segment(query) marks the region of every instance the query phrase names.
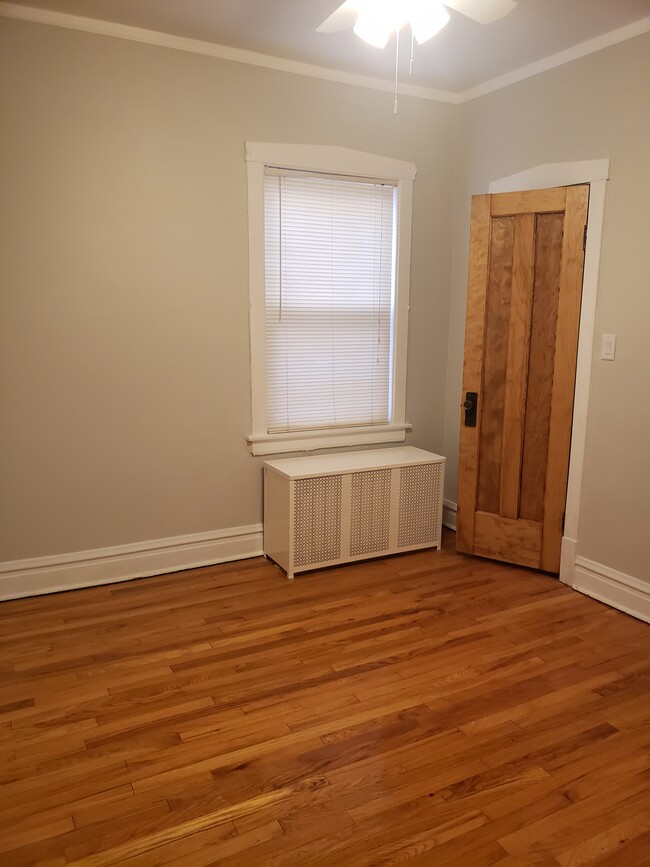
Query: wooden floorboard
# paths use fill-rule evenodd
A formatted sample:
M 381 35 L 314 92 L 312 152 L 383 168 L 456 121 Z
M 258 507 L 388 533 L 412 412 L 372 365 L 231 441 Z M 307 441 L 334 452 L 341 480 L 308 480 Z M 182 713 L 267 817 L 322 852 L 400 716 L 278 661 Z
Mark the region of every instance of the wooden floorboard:
M 442 551 L 425 551 L 303 575 L 292 582 L 262 558 L 112 585 L 0 604 L 0 863 L 4 865 L 283 865 L 563 865 L 650 865 L 650 628 L 642 623 L 576 593 L 545 575 L 454 553 L 454 534 L 448 534 Z

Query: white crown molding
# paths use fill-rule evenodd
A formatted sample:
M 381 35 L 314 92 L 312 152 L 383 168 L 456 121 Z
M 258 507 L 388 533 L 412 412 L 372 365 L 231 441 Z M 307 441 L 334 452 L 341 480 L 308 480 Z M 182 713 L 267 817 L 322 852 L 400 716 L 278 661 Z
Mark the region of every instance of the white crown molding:
M 643 34 L 650 31 L 650 16 L 572 47 L 566 50 L 547 57 L 506 74 L 483 83 L 458 94 L 458 103 L 464 103 L 488 94 L 593 53 Z
M 98 549 L 34 558 L 0 562 L 0 600 L 25 597 L 117 582 L 259 556 L 263 553 L 263 538 L 262 525 L 251 525 Z
M 109 36 L 213 57 L 294 74 L 386 92 L 394 93 L 394 82 L 300 62 L 223 45 L 102 20 L 72 15 L 65 13 L 25 6 L 0 0 L 0 16 L 20 20 Z M 432 101 L 453 104 L 464 103 L 592 53 L 650 31 L 650 16 L 590 40 L 459 93 L 406 84 L 399 84 L 400 94 Z
M 0 16 L 36 23 L 99 34 L 213 57 L 294 74 L 392 93 L 395 87 L 394 82 L 300 62 L 223 45 L 102 20 L 77 16 L 59 12 L 23 6 L 7 2 L 0 2 Z M 456 104 L 459 100 L 458 94 L 407 84 L 399 84 L 400 94 L 432 101 Z

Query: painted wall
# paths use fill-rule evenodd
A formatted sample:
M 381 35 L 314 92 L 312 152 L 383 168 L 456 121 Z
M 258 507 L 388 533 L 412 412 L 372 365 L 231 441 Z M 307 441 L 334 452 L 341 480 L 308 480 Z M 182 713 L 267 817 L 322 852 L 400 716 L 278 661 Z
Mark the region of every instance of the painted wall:
M 261 520 L 261 460 L 250 456 L 244 438 L 250 431 L 247 228 L 245 145 L 246 140 L 338 145 L 411 161 L 418 167 L 414 196 L 407 417 L 414 427 L 406 442 L 438 451 L 442 448 L 449 286 L 457 107 L 403 97 L 394 118 L 391 95 L 116 39 L 4 19 L 0 23 L 1 200 L 0 310 L 0 562 L 253 524 Z
M 460 408 L 470 195 L 488 191 L 489 182 L 543 163 L 610 158 L 596 330 L 596 354 L 593 363 L 583 484 L 578 535 L 578 554 L 634 577 L 650 581 L 646 540 L 650 519 L 650 410 L 646 396 L 650 391 L 650 277 L 648 197 L 650 190 L 650 35 L 643 35 L 460 106 L 458 181 L 456 201 L 444 453 L 448 456 L 447 496 L 455 502 Z M 601 361 L 599 352 L 602 332 L 618 334 L 616 362 Z
M 390 95 L 116 39 L 4 19 L 0 21 L 0 197 L 0 561 L 56 554 L 257 523 L 261 518 L 261 460 L 251 457 L 243 439 L 250 430 L 246 181 L 244 143 L 248 140 L 340 145 L 416 162 L 407 416 L 415 428 L 406 441 L 448 455 L 447 497 L 455 499 L 470 195 L 487 190 L 490 181 L 545 162 L 611 158 L 596 334 L 618 333 L 617 361 L 594 360 L 578 554 L 633 576 L 650 580 L 643 540 L 650 524 L 650 412 L 642 398 L 650 367 L 650 260 L 647 256 L 650 118 L 650 35 L 642 36 L 458 107 L 403 97 L 395 118 Z

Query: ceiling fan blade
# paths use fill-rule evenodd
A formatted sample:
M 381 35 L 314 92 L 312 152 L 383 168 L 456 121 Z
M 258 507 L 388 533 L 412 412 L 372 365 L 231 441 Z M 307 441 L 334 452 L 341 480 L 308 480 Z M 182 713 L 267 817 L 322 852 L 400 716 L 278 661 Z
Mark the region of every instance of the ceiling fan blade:
M 354 26 L 358 14 L 364 1 L 362 0 L 344 0 L 346 1 L 333 12 L 320 26 L 316 28 L 316 32 L 327 33 L 332 33 L 350 29 Z
M 482 24 L 487 24 L 500 19 L 504 17 L 512 11 L 517 5 L 516 0 L 443 0 L 444 5 Z

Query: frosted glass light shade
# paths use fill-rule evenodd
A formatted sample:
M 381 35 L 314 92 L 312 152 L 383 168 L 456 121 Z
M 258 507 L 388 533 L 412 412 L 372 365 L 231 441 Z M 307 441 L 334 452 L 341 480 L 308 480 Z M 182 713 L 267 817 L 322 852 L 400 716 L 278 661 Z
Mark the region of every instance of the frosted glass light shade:
M 409 20 L 416 40 L 420 45 L 434 36 L 449 22 L 450 17 L 443 5 L 435 0 L 411 0 Z
M 359 13 L 353 30 L 358 36 L 369 44 L 379 48 L 384 48 L 391 34 L 399 30 L 408 20 L 409 4 L 399 0 L 366 0 Z
M 439 0 L 365 0 L 360 10 L 353 30 L 358 36 L 369 44 L 379 48 L 384 48 L 393 32 L 398 32 L 406 23 L 410 23 L 415 38 L 420 45 L 431 38 L 443 28 L 450 20 L 448 13 Z

